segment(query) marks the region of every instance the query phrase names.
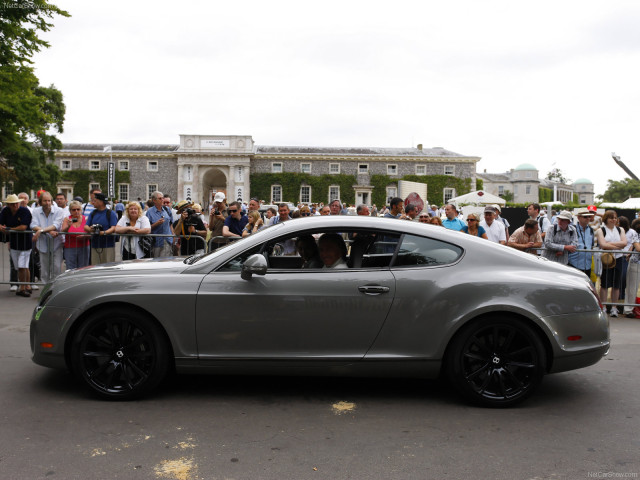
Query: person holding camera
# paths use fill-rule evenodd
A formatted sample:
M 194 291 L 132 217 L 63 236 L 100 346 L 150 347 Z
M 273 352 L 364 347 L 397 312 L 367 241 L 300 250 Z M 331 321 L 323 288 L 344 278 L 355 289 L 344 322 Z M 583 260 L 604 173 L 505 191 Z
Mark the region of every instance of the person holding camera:
M 115 231 L 117 223 L 117 216 L 115 212 L 107 208 L 107 200 L 104 194 L 100 193 L 95 193 L 93 203 L 95 208 L 89 215 L 87 222 L 84 227 L 85 233 L 92 233 L 91 242 L 91 265 L 95 265 L 103 263 L 115 262 L 115 237 L 112 235 Z
M 227 216 L 227 208 L 225 200 L 225 194 L 221 192 L 217 192 L 214 197 L 213 202 L 214 206 L 209 217 L 209 229 L 211 232 L 211 250 L 214 250 L 226 244 L 225 240 L 219 238 L 223 236 L 223 229 L 225 220 Z
M 177 212 L 181 217 L 173 224 L 174 234 L 181 237 L 180 246 L 180 255 L 184 256 L 205 253 L 205 240 L 207 233 L 206 227 L 200 218 L 198 213 L 193 210 L 191 202 L 183 200 L 176 205 Z
M 129 202 L 127 205 L 122 217 L 118 222 L 116 228 L 116 233 L 121 234 L 127 234 L 127 236 L 122 237 L 121 241 L 122 249 L 121 254 L 123 260 L 140 259 L 145 257 L 145 253 L 139 243 L 139 238 L 133 235 L 148 235 L 151 231 L 151 227 L 149 219 L 141 213 L 139 202 Z
M 238 201 L 230 203 L 228 210 L 229 215 L 225 221 L 224 224 L 222 233 L 224 237 L 242 237 L 243 231 L 248 223 L 248 217 L 242 213 L 242 206 Z
M 68 233 L 72 233 L 72 235 L 65 235 L 64 246 L 64 257 L 67 269 L 72 269 L 84 267 L 89 265 L 90 258 L 89 253 L 89 239 L 85 234 L 84 236 L 87 219 L 82 213 L 82 203 L 76 200 L 72 200 L 69 204 L 69 209 L 70 215 L 64 218 L 61 227 L 61 232 Z

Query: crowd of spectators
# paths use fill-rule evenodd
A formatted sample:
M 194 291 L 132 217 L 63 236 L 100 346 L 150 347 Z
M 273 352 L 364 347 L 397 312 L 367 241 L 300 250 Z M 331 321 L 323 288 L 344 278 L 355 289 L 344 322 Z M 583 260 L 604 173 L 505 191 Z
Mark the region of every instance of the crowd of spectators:
M 63 258 L 68 269 L 116 261 L 116 242 L 123 260 L 198 254 L 223 245 L 232 240 L 252 235 L 267 227 L 291 220 L 324 215 L 356 215 L 388 218 L 434 225 L 457 231 L 548 259 L 580 270 L 593 280 L 600 279 L 599 298 L 616 303 L 623 298 L 634 304 L 640 280 L 640 255 L 625 252 L 640 251 L 640 219 L 632 222 L 609 209 L 601 217 L 594 206 L 578 209 L 575 216 L 564 210 L 549 218 L 537 203 L 527 205 L 528 219 L 510 235 L 509 222 L 502 217 L 500 205 L 486 206 L 482 210 L 469 212 L 463 216 L 455 204 L 427 205 L 420 209 L 398 197 L 391 198 L 388 205 L 380 208 L 363 204 L 351 207 L 336 199 L 327 204 L 268 206 L 254 197 L 246 204 L 239 200 L 228 203 L 224 193 L 216 192 L 206 217 L 200 204 L 184 200 L 174 203 L 170 197 L 156 190 L 146 204 L 140 199 L 126 203 L 116 202 L 111 206 L 101 190 L 93 189 L 86 204 L 78 196 L 67 205 L 66 195 L 59 193 L 53 197 L 49 192 L 39 191 L 36 205 L 28 206 L 29 198 L 26 193 L 8 196 L 0 213 L 0 230 L 10 252 L 12 291 L 21 296 L 30 296 L 37 280 L 49 282 L 62 271 Z M 345 244 L 324 234 L 319 240 L 309 236 L 284 247 L 291 254 L 297 251 L 307 265 L 323 265 L 327 268 L 343 268 L 345 253 L 338 247 Z M 614 318 L 621 312 L 615 308 L 608 308 Z M 631 307 L 625 307 L 622 313 L 632 316 Z

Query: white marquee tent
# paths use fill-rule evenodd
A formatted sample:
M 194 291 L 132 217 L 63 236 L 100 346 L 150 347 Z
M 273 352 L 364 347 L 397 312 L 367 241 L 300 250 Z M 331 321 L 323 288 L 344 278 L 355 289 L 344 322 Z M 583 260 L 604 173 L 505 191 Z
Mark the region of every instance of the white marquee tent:
M 471 192 L 451 199 L 449 202 L 459 206 L 464 205 L 484 205 L 497 204 L 502 206 L 506 204 L 506 201 L 502 198 L 484 191 L 480 190 L 480 191 Z

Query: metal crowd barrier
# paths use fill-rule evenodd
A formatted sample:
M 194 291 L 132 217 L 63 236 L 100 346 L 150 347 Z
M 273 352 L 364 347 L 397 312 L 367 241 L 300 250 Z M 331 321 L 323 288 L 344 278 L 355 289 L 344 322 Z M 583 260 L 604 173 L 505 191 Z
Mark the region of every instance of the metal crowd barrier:
M 0 284 L 19 285 L 23 284 L 34 285 L 43 285 L 41 262 L 42 257 L 37 248 L 37 242 L 34 241 L 30 256 L 29 270 L 30 274 L 30 282 L 18 282 L 17 272 L 12 266 L 9 247 L 9 234 L 4 237 L 0 236 L 1 240 L 7 241 L 0 243 Z M 171 239 L 173 245 L 165 249 L 166 255 L 160 256 L 183 256 L 180 251 L 179 242 L 195 240 L 194 252 L 188 251 L 186 255 L 190 255 L 200 251 L 207 251 L 207 243 L 204 237 L 196 235 L 165 235 L 149 234 L 145 235 L 133 234 L 114 234 L 106 236 L 100 236 L 101 240 L 107 237 L 116 237 L 115 250 L 115 261 L 122 261 L 122 245 L 126 238 L 132 238 L 136 244 L 141 237 L 150 237 L 154 239 L 159 237 Z M 44 256 L 48 259 L 49 272 L 53 272 L 53 278 L 68 269 L 64 255 L 58 272 L 55 268 L 53 255 Z M 41 234 L 41 240 L 47 241 L 47 251 L 51 251 L 54 244 L 54 238 L 47 234 Z M 92 234 L 84 233 L 66 232 L 59 235 L 85 237 L 91 240 Z M 77 247 L 86 249 L 87 261 L 86 265 L 90 265 L 90 243 L 85 247 Z M 29 230 L 20 234 L 24 235 L 36 233 Z M 155 253 L 153 247 L 150 256 L 145 258 L 153 258 Z M 60 248 L 64 251 L 64 245 Z

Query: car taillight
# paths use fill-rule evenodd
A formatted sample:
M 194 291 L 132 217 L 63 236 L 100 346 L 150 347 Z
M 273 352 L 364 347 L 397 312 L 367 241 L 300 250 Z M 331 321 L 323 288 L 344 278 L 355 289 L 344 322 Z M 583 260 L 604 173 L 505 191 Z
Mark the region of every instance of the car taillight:
M 604 307 L 600 300 L 598 295 L 594 287 L 589 283 L 589 288 L 591 292 L 594 296 L 598 303 L 600 309 L 602 310 Z

